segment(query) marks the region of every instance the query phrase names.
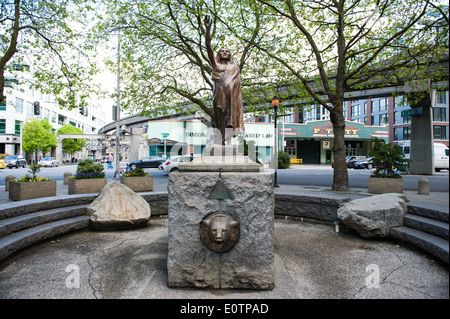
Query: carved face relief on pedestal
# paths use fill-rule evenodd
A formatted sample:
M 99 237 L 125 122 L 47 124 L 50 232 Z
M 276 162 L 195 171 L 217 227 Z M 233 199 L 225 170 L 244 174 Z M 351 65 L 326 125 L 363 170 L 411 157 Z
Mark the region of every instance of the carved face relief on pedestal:
M 233 248 L 239 240 L 240 234 L 240 226 L 239 222 L 227 213 L 219 212 L 206 216 L 202 221 L 200 227 L 200 236 L 203 244 L 209 249 L 216 252 L 225 252 Z

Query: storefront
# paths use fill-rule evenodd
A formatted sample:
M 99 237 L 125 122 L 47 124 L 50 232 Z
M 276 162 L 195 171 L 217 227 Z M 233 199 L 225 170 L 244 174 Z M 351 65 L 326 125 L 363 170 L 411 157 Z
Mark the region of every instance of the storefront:
M 289 153 L 293 159 L 299 159 L 304 163 L 331 163 L 333 159 L 332 151 L 334 134 L 331 122 L 325 119 L 324 121 L 313 121 L 302 124 L 298 123 L 283 124 L 282 122 L 278 123 L 278 149 Z M 207 126 L 198 120 L 182 121 L 160 120 L 162 121 L 150 121 L 148 128 L 149 155 L 165 156 L 187 154 L 202 154 L 207 143 Z M 388 142 L 388 126 L 367 126 L 361 123 L 346 121 L 345 143 L 346 143 L 346 155 L 367 155 L 371 148 L 371 138 L 376 137 L 381 138 Z M 259 159 L 263 162 L 270 162 L 275 139 L 273 123 L 260 123 L 246 122 L 244 138 L 248 143 L 253 141 L 257 149 Z M 232 143 L 237 144 L 239 139 L 233 138 Z
M 330 163 L 334 160 L 332 151 L 334 134 L 332 124 L 329 120 L 323 120 L 321 121 L 313 121 L 302 124 L 300 123 L 279 124 L 278 134 L 279 146 L 283 145 L 285 150 L 292 158 L 299 159 L 304 163 Z M 368 155 L 371 149 L 372 138 L 376 137 L 383 139 L 388 143 L 388 126 L 367 126 L 362 123 L 346 121 L 345 133 L 344 137 L 345 141 L 346 155 Z

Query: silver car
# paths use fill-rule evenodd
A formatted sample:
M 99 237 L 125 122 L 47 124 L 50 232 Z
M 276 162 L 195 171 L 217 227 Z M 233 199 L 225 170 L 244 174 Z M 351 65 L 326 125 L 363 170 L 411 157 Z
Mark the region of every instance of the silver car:
M 10 155 L 12 156 L 8 156 L 4 159 L 7 167 L 10 169 L 13 167 L 19 168 L 21 165 L 24 169 L 26 166 L 26 161 L 23 156 L 19 155 Z
M 47 158 L 43 158 L 38 164 L 43 165 L 41 166 L 56 167 L 54 166 L 58 167 L 58 161 L 53 157 L 45 157 Z
M 180 156 L 173 156 L 167 159 L 162 165 L 162 170 L 166 173 L 176 172 L 179 170 L 178 167 L 181 164 L 188 163 L 193 160 L 194 157 L 189 155 L 184 155 Z

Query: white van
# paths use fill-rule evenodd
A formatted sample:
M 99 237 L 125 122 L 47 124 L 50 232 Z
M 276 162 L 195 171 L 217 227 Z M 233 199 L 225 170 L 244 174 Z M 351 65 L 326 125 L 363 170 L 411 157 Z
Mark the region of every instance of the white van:
M 434 143 L 434 161 L 435 171 L 438 172 L 442 169 L 449 169 L 449 148 L 445 145 L 441 143 Z M 410 159 L 411 148 L 410 145 L 410 141 L 401 141 L 398 143 L 402 148 L 406 159 Z
M 435 171 L 438 172 L 442 169 L 449 169 L 449 149 L 446 145 L 439 143 L 434 143 L 434 157 Z
M 399 140 L 398 145 L 403 148 L 402 149 L 404 154 L 404 158 L 406 159 L 410 159 L 410 141 L 400 141 Z

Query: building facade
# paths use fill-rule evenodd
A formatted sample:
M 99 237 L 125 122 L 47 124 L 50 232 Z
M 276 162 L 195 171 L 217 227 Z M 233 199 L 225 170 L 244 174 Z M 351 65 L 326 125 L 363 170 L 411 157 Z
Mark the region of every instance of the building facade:
M 62 108 L 53 95 L 44 94 L 34 89 L 32 85 L 33 81 L 28 65 L 16 65 L 17 74 L 6 74 L 5 89 L 4 93 L 5 99 L 0 108 L 0 154 L 19 155 L 26 155 L 22 150 L 22 142 L 21 129 L 24 122 L 29 118 L 35 117 L 40 119 L 47 118 L 55 132 L 62 126 L 66 124 L 70 124 L 80 129 L 87 134 L 95 134 L 101 127 L 112 120 L 110 114 L 106 114 L 98 101 L 91 100 L 88 106 L 81 111 L 77 108 L 70 110 L 66 108 Z M 83 151 L 83 157 L 90 157 L 94 153 L 101 151 L 101 147 L 97 141 L 88 141 L 86 147 Z M 40 115 L 35 115 L 34 106 L 35 102 L 39 103 Z
M 402 112 L 411 109 L 404 97 L 400 96 L 394 97 L 389 97 L 350 101 L 345 102 L 343 112 L 346 120 L 363 123 L 369 126 L 378 126 L 389 125 L 389 142 L 401 144 L 410 142 L 411 128 L 411 116 L 402 117 Z M 436 99 L 436 103 L 433 109 L 433 133 L 434 141 L 449 146 L 449 91 L 437 92 Z M 323 119 L 329 119 L 329 112 L 321 106 L 312 106 L 305 109 L 303 113 L 303 121 L 307 121 Z
M 411 116 L 403 116 L 402 112 L 411 109 L 404 96 L 395 96 L 349 101 L 344 102 L 343 112 L 347 128 L 358 128 L 359 133 L 354 136 L 346 133 L 345 140 L 346 155 L 369 155 L 371 147 L 368 141 L 373 137 L 383 138 L 387 142 L 402 145 L 410 145 L 411 131 Z M 305 106 L 302 110 L 293 109 L 279 117 L 279 126 L 285 126 L 283 147 L 284 151 L 290 154 L 292 158 L 297 158 L 309 163 L 329 163 L 333 161 L 332 146 L 332 134 L 323 133 L 332 128 L 329 111 L 322 106 L 316 105 Z M 433 108 L 433 132 L 434 142 L 449 146 L 449 91 L 437 92 L 435 104 Z M 273 122 L 273 116 L 268 115 L 259 117 L 249 117 L 246 121 L 255 122 Z M 297 128 L 301 123 L 307 127 L 313 127 L 313 132 L 309 132 L 302 138 Z M 314 129 L 323 132 L 315 135 Z M 403 148 L 406 153 L 410 151 L 409 147 Z
M 334 134 L 330 120 L 320 120 L 318 121 L 309 121 L 305 123 L 290 123 L 278 122 L 277 129 L 277 136 L 275 137 L 274 123 L 254 122 L 244 122 L 245 132 L 243 136 L 247 144 L 254 143 L 259 161 L 266 163 L 271 162 L 276 139 L 278 151 L 284 149 L 293 159 L 297 159 L 303 163 L 331 163 L 333 159 L 332 150 Z M 167 157 L 172 155 L 197 154 L 203 154 L 207 145 L 208 133 L 206 125 L 198 120 L 162 120 L 148 122 L 148 132 L 149 155 Z M 366 155 L 370 150 L 372 138 L 377 137 L 388 141 L 388 126 L 368 126 L 362 123 L 346 121 L 345 141 L 348 146 L 348 155 Z M 231 140 L 236 146 L 239 142 L 239 138 L 237 137 Z

